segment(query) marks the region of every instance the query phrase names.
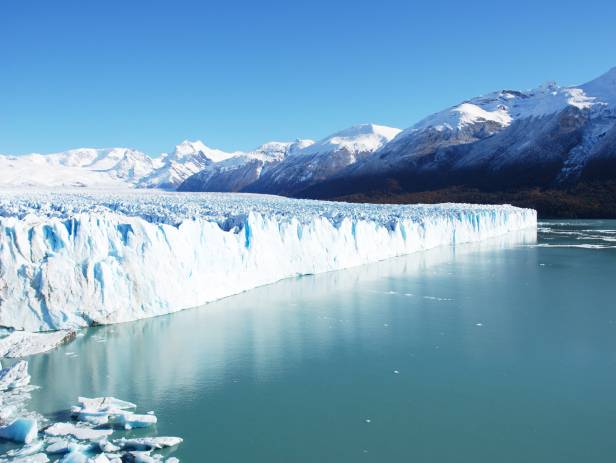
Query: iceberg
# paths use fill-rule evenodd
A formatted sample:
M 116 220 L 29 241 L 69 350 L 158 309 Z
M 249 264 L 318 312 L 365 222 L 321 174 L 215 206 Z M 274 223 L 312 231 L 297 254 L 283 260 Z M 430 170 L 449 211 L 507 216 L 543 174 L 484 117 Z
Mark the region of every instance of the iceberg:
M 113 397 L 102 397 L 94 398 L 78 397 L 78 402 L 83 409 L 95 410 L 98 411 L 121 410 L 133 409 L 138 406 L 136 404 Z
M 130 430 L 136 428 L 144 428 L 149 427 L 157 423 L 157 417 L 152 414 L 121 413 L 118 416 L 117 422 L 121 425 L 123 425 L 126 430 Z
M 82 444 L 68 440 L 61 439 L 51 443 L 44 451 L 48 454 L 57 454 L 80 453 L 84 453 L 92 450 L 92 445 L 86 444 Z
M 131 439 L 123 438 L 115 440 L 114 443 L 121 448 L 140 451 L 147 451 L 156 450 L 168 447 L 173 447 L 182 443 L 183 439 L 179 437 L 158 436 L 158 437 L 133 438 Z
M 168 313 L 196 306 L 286 278 L 343 269 L 440 246 L 449 246 L 479 241 L 527 228 L 536 227 L 536 211 L 507 206 L 454 204 L 426 205 L 378 205 L 299 200 L 273 196 L 242 194 L 134 192 L 110 193 L 36 192 L 6 192 L 0 199 L 0 325 L 30 331 L 73 329 L 94 325 L 129 321 Z
M 45 434 L 52 436 L 72 436 L 80 440 L 95 440 L 105 438 L 113 433 L 113 429 L 94 429 L 83 426 L 78 426 L 74 424 L 65 422 L 56 422 L 44 430 Z
M 28 444 L 32 442 L 37 437 L 38 431 L 38 425 L 36 419 L 18 418 L 8 425 L 0 427 L 0 438 L 16 442 Z

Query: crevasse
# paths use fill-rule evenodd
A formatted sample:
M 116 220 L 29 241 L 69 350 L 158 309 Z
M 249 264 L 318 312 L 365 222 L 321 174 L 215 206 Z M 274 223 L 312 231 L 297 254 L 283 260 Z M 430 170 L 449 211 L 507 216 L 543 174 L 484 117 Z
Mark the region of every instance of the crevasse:
M 75 194 L 5 195 L 0 201 L 0 325 L 33 331 L 71 328 L 128 321 L 172 312 L 195 306 L 289 277 L 342 269 L 439 246 L 479 241 L 513 231 L 536 226 L 536 211 L 508 206 L 484 206 L 449 204 L 433 206 L 381 206 L 305 201 L 253 195 L 177 194 L 76 195 Z

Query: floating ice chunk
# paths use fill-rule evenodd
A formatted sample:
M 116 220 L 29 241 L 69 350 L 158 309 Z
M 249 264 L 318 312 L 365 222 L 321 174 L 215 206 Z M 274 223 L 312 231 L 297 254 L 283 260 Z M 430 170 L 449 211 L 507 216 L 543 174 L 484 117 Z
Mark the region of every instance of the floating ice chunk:
M 62 454 L 74 452 L 79 452 L 84 453 L 93 450 L 93 446 L 90 444 L 83 444 L 75 442 L 68 440 L 63 439 L 52 443 L 46 449 L 47 454 Z
M 122 449 L 118 446 L 110 442 L 106 439 L 104 439 L 98 442 L 98 444 L 99 448 L 101 452 L 110 453 L 114 453 Z
M 45 463 L 49 462 L 48 456 L 44 453 L 39 453 L 31 455 L 22 457 L 18 457 L 13 459 L 7 460 L 0 460 L 2 462 L 6 461 L 10 461 L 10 463 Z
M 121 425 L 127 430 L 135 428 L 143 428 L 151 426 L 157 423 L 157 417 L 154 415 L 146 414 L 125 413 L 118 415 L 117 422 Z
M 156 463 L 162 461 L 162 457 L 158 456 L 153 456 L 146 452 L 134 451 L 128 453 L 124 455 L 123 460 L 124 461 L 132 463 Z
M 29 384 L 30 380 L 30 376 L 28 373 L 28 363 L 25 361 L 21 361 L 13 366 L 0 370 L 0 391 L 5 391 L 20 387 L 23 387 Z
M 91 460 L 90 459 L 85 453 L 78 451 L 73 451 L 71 452 L 66 454 L 60 461 L 60 463 L 87 463 Z
M 100 411 L 116 409 L 117 410 L 124 410 L 136 408 L 136 404 L 126 401 L 121 400 L 113 397 L 104 397 L 94 398 L 78 397 L 78 402 L 84 409 Z
M 59 345 L 69 341 L 75 338 L 75 332 L 68 330 L 61 330 L 59 331 L 38 333 L 34 333 L 23 331 L 14 331 L 7 336 L 0 339 L 0 357 L 6 357 L 10 358 L 23 357 L 40 353 L 46 352 L 53 349 Z
M 171 437 L 162 436 L 158 437 L 151 437 L 127 439 L 123 438 L 115 440 L 114 443 L 121 448 L 127 450 L 147 451 L 160 449 L 168 447 L 176 446 L 182 443 L 183 439 L 179 437 Z
M 71 435 L 80 440 L 94 440 L 103 438 L 112 434 L 113 433 L 113 429 L 94 429 L 64 422 L 58 422 L 45 429 L 45 434 L 52 436 L 66 436 Z
M 19 418 L 6 426 L 0 427 L 0 438 L 16 442 L 29 444 L 31 442 L 35 439 L 38 433 L 38 427 L 36 419 Z
M 38 453 L 43 449 L 44 443 L 43 441 L 39 441 L 25 446 L 20 449 L 16 449 L 6 452 L 6 456 L 13 458 L 31 456 Z
M 90 459 L 89 462 L 92 463 L 111 463 L 108 457 L 104 454 L 100 454 Z
M 122 460 L 122 456 L 121 454 L 111 453 L 106 453 L 105 455 L 108 459 L 110 463 L 123 463 Z
M 77 420 L 89 423 L 96 426 L 104 425 L 109 422 L 109 413 L 105 411 L 106 412 L 98 411 L 81 410 L 76 413 Z
M 175 457 L 171 457 L 167 459 L 166 458 L 165 463 L 180 463 L 180 460 Z

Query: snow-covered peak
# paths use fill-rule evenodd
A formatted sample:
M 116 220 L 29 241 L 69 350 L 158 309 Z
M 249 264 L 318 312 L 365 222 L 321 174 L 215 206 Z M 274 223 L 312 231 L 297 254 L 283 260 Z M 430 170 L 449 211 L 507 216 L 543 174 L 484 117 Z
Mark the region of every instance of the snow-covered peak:
M 361 124 L 346 129 L 336 133 L 299 151 L 298 154 L 325 154 L 341 150 L 346 150 L 353 154 L 371 152 L 375 151 L 388 142 L 401 132 L 400 129 L 372 124 Z
M 616 106 L 616 66 L 609 70 L 609 71 L 595 79 L 579 87 L 585 92 L 585 94 L 605 103 L 610 106 Z
M 411 128 L 414 130 L 422 130 L 430 127 L 436 130 L 460 130 L 467 126 L 484 122 L 492 122 L 503 128 L 511 123 L 511 118 L 508 107 L 497 98 L 480 101 L 472 101 L 466 102 L 430 116 L 424 119 Z
M 274 141 L 263 144 L 256 149 L 248 154 L 253 154 L 258 157 L 262 157 L 266 159 L 280 159 L 284 158 L 287 154 L 292 143 L 293 142 L 281 142 Z
M 291 154 L 315 144 L 315 141 L 310 139 L 297 139 L 291 146 L 289 152 L 289 154 Z
M 51 154 L 49 156 L 54 158 L 62 164 L 71 167 L 81 167 L 89 165 L 102 155 L 104 150 L 100 150 L 92 148 L 80 148 L 76 149 L 73 149 L 63 152 Z
M 427 129 L 442 131 L 460 131 L 480 125 L 491 125 L 487 133 L 491 133 L 508 126 L 516 120 L 550 115 L 561 111 L 568 107 L 573 107 L 583 110 L 603 109 L 607 106 L 616 106 L 616 67 L 600 77 L 580 86 L 561 87 L 554 82 L 550 81 L 531 90 L 525 91 L 502 90 L 474 98 L 427 117 L 405 131 L 403 136 Z
M 192 155 L 200 151 L 206 152 L 208 148 L 203 142 L 199 140 L 195 141 L 183 140 L 180 144 L 176 145 L 172 155 L 177 158 L 181 158 L 187 156 Z
M 209 159 L 214 162 L 218 162 L 240 154 L 237 152 L 227 152 L 209 147 L 199 140 L 195 141 L 184 140 L 184 141 L 177 145 L 170 157 L 171 157 L 175 160 L 180 160 L 192 157 L 201 153 L 202 153 Z
M 266 143 L 260 146 L 255 150 L 246 154 L 256 157 L 265 157 L 274 160 L 280 160 L 290 154 L 293 154 L 315 143 L 313 140 L 299 139 L 293 142 L 279 142 L 275 141 Z

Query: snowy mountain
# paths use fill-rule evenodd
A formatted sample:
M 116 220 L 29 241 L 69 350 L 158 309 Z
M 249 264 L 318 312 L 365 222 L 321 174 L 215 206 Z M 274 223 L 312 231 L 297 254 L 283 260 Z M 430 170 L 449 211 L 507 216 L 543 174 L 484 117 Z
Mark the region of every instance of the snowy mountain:
M 0 156 L 0 186 L 85 186 L 90 187 L 179 189 L 183 191 L 241 191 L 318 198 L 355 197 L 369 201 L 394 195 L 441 190 L 456 187 L 476 189 L 482 191 L 518 191 L 535 188 L 563 190 L 599 181 L 616 183 L 616 67 L 603 75 L 583 85 L 562 87 L 552 82 L 527 91 L 505 89 L 469 99 L 426 118 L 403 131 L 373 124 L 358 125 L 336 133 L 320 141 L 270 142 L 250 152 L 227 152 L 211 148 L 199 141 L 183 141 L 170 153 L 152 159 L 139 151 L 124 148 L 102 149 L 81 149 L 48 155 Z M 502 197 L 473 196 L 462 200 L 483 201 L 502 201 Z M 532 201 L 523 205 L 536 206 Z
M 179 187 L 178 191 L 200 191 L 233 192 L 241 191 L 257 180 L 263 173 L 273 166 L 279 163 L 289 155 L 293 154 L 313 144 L 312 140 L 298 140 L 294 142 L 270 142 L 263 145 L 251 152 L 243 153 L 209 165 L 199 172 L 187 178 Z
M 41 186 L 46 187 L 102 187 L 121 188 L 131 184 L 153 170 L 153 160 L 142 152 L 126 148 L 99 149 L 82 148 L 47 155 L 35 154 L 20 156 L 0 156 L 0 185 L 7 187 Z
M 550 83 L 529 91 L 502 90 L 471 99 L 428 117 L 402 132 L 373 155 L 341 171 L 334 177 L 304 192 L 303 196 L 326 197 L 391 190 L 399 192 L 425 191 L 457 185 L 463 185 L 486 189 L 533 187 L 563 187 L 603 175 L 616 180 L 616 67 L 593 81 L 574 87 L 563 87 Z
M 371 124 L 363 124 L 340 131 L 320 141 L 291 153 L 281 162 L 262 173 L 256 181 L 246 187 L 244 191 L 290 195 L 295 195 L 313 185 L 328 179 L 361 160 L 367 159 L 372 154 L 391 140 L 399 133 L 399 129 Z
M 185 140 L 175 147 L 174 151 L 170 154 L 165 153 L 155 160 L 156 168 L 150 173 L 142 178 L 137 182 L 137 186 L 143 188 L 152 188 L 175 189 L 187 178 L 213 164 L 231 158 L 237 154 L 210 148 L 200 141 L 193 142 Z
M 136 187 L 151 188 L 174 189 L 188 177 L 212 164 L 243 154 L 239 152 L 230 153 L 208 147 L 200 141 L 193 142 L 185 141 L 175 147 L 173 152 L 153 158 L 140 151 L 126 148 L 115 148 L 103 149 L 83 148 L 48 154 L 34 154 L 19 156 L 0 156 L 0 186 L 7 187 L 37 186 L 42 187 L 81 187 L 123 189 Z

